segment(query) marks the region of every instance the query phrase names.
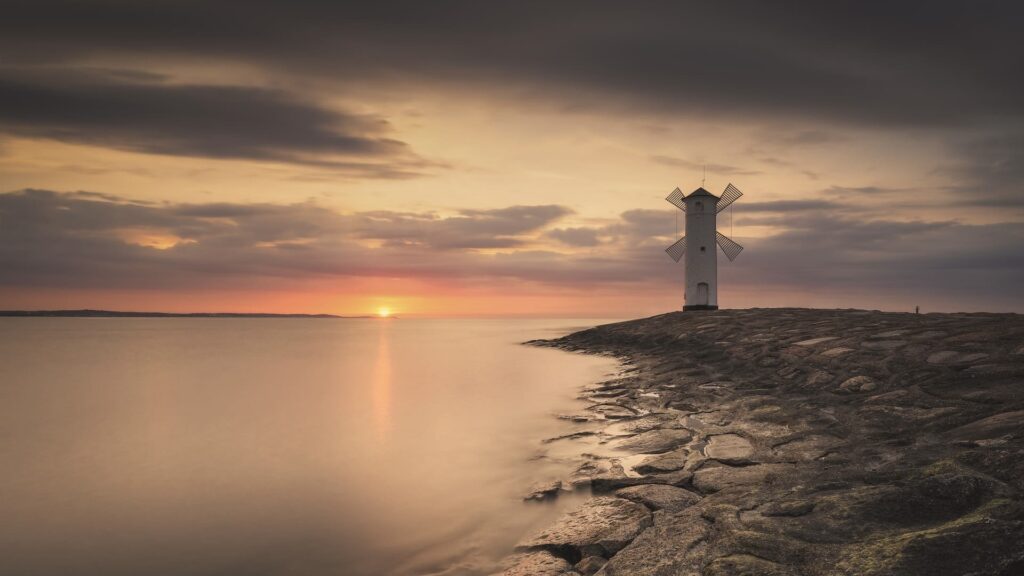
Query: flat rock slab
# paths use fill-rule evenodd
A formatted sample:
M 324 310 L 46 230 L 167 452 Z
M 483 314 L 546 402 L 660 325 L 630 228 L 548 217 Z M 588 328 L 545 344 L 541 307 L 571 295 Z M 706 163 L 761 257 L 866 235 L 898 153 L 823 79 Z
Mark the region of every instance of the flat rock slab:
M 992 363 L 988 364 L 979 364 L 971 366 L 964 371 L 965 374 L 972 376 L 997 376 L 1001 377 L 1010 376 L 1018 376 L 1024 374 L 1024 366 L 1017 364 L 1001 364 Z
M 569 573 L 572 569 L 572 565 L 565 560 L 545 551 L 533 551 L 512 555 L 505 563 L 506 567 L 500 576 L 555 576 Z
M 879 385 L 873 378 L 861 375 L 852 377 L 841 383 L 838 388 L 838 392 L 843 393 L 863 393 L 872 392 L 878 389 Z
M 990 355 L 986 353 L 963 353 L 955 351 L 941 351 L 930 354 L 926 361 L 930 364 L 944 365 L 957 364 L 966 364 L 978 361 L 986 358 Z
M 633 417 L 637 415 L 637 411 L 629 407 L 617 404 L 604 403 L 590 406 L 587 410 L 597 413 L 608 419 L 617 419 Z
M 693 507 L 677 513 L 665 512 L 656 512 L 654 526 L 646 530 L 627 547 L 611 559 L 603 568 L 601 572 L 602 576 L 700 576 L 705 561 L 703 554 L 695 553 L 697 548 L 706 540 L 710 531 L 708 522 L 701 517 L 699 508 Z
M 655 454 L 669 451 L 687 443 L 692 439 L 692 435 L 687 429 L 656 429 L 614 442 L 615 448 L 636 453 L 644 453 Z
M 681 510 L 700 502 L 701 496 L 682 488 L 660 484 L 650 484 L 625 488 L 617 491 L 616 495 L 625 499 L 642 504 L 653 510 Z
M 869 350 L 884 351 L 893 350 L 904 346 L 908 344 L 908 342 L 904 340 L 880 340 L 878 341 L 866 341 L 861 343 L 861 347 Z
M 822 435 L 810 435 L 798 438 L 778 446 L 774 450 L 776 457 L 792 461 L 811 461 L 822 457 L 844 442 L 840 439 L 832 436 Z
M 837 339 L 837 337 L 819 337 L 815 338 L 801 341 L 795 343 L 796 346 L 809 347 L 817 345 L 826 342 Z
M 615 436 L 633 435 L 661 428 L 669 428 L 678 423 L 678 418 L 670 414 L 651 414 L 638 418 L 618 421 L 604 428 L 603 432 L 608 435 Z
M 830 348 L 819 354 L 824 357 L 834 358 L 853 351 L 854 349 L 846 347 L 833 347 L 835 348 Z
M 536 483 L 531 486 L 524 498 L 527 501 L 541 501 L 556 498 L 562 487 L 562 482 L 559 480 L 553 480 L 549 481 Z
M 712 438 L 704 449 L 704 454 L 708 457 L 729 464 L 741 464 L 750 463 L 755 450 L 752 445 L 747 439 L 735 434 L 723 434 L 710 437 Z
M 994 415 L 956 428 L 947 432 L 951 437 L 966 440 L 978 440 L 992 438 L 1019 431 L 1024 429 L 1024 410 L 1006 412 Z
M 573 566 L 578 573 L 584 576 L 590 576 L 597 573 L 607 562 L 607 559 L 599 556 L 587 556 Z
M 692 481 L 694 487 L 703 493 L 711 493 L 734 487 L 762 484 L 772 476 L 792 469 L 792 466 L 783 464 L 760 464 L 750 466 L 740 467 L 720 466 L 708 468 L 702 468 L 695 473 Z
M 813 511 L 815 504 L 812 500 L 788 500 L 782 501 L 772 502 L 764 506 L 761 510 L 761 514 L 765 516 L 776 517 L 798 517 L 806 515 Z
M 702 572 L 702 576 L 801 576 L 798 571 L 790 567 L 778 564 L 750 554 L 732 554 L 714 559 Z
M 553 525 L 520 542 L 516 549 L 522 550 L 541 549 L 570 551 L 578 557 L 595 556 L 610 557 L 623 548 L 652 523 L 651 514 L 645 506 L 622 498 L 612 497 L 598 497 L 590 500 L 578 508 L 564 515 Z
M 670 472 L 682 469 L 686 466 L 689 454 L 689 450 L 685 448 L 680 448 L 669 452 L 649 457 L 633 468 L 637 473 L 644 474 Z

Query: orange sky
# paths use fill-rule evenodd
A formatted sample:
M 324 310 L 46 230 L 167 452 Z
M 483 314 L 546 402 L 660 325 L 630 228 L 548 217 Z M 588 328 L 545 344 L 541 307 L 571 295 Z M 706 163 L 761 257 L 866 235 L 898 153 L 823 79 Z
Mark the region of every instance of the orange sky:
M 721 259 L 721 305 L 1021 310 L 1024 285 L 1021 268 L 1024 113 L 996 72 L 971 63 L 999 60 L 998 46 L 970 44 L 956 61 L 946 47 L 902 43 L 897 26 L 879 28 L 874 40 L 859 35 L 856 23 L 872 14 L 821 14 L 813 27 L 772 12 L 746 36 L 744 51 L 705 39 L 703 28 L 734 22 L 726 9 L 702 8 L 689 20 L 674 12 L 631 20 L 613 8 L 547 13 L 525 8 L 496 15 L 469 8 L 405 20 L 371 11 L 356 18 L 287 10 L 240 16 L 222 8 L 159 7 L 182 26 L 146 32 L 151 21 L 131 9 L 100 3 L 94 29 L 28 9 L 9 20 L 0 48 L 0 146 L 0 308 L 102 308 L 139 310 L 370 313 L 385 305 L 399 315 L 631 317 L 678 309 L 682 300 L 682 269 L 661 252 L 676 237 L 677 213 L 663 198 L 677 185 L 687 192 L 703 183 L 716 194 L 730 181 L 746 193 L 719 227 L 748 248 L 733 264 Z M 192 21 L 235 22 L 222 39 L 209 37 Z M 689 34 L 666 46 L 660 35 L 674 21 Z M 921 38 L 938 37 L 962 15 L 950 14 Z M 322 23 L 312 37 L 292 35 L 310 22 Z M 542 24 L 549 21 L 567 25 L 558 34 Z M 988 91 L 960 85 L 968 76 Z

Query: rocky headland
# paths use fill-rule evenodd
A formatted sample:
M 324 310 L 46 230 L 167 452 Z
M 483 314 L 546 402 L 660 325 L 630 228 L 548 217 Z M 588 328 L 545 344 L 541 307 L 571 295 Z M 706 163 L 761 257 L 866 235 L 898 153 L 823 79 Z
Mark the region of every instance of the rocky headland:
M 1024 575 L 1024 316 L 1009 314 L 907 314 L 852 310 L 753 309 L 676 313 L 597 327 L 558 339 L 530 343 L 586 353 L 614 355 L 622 361 L 624 372 L 585 391 L 589 408 L 563 417 L 573 422 L 573 432 L 544 442 L 552 450 L 575 454 L 577 470 L 568 477 L 543 481 L 527 499 L 546 500 L 566 490 L 593 490 L 594 496 L 550 526 L 523 539 L 507 565 L 506 575 L 598 574 L 603 576 L 734 575 Z

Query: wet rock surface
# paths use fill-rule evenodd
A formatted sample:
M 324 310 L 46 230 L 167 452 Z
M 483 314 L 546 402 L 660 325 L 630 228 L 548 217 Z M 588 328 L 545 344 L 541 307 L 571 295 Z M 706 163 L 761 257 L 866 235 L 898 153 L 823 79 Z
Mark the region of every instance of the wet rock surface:
M 535 345 L 616 356 L 623 361 L 623 373 L 584 392 L 593 405 L 572 418 L 580 431 L 556 442 L 581 443 L 580 467 L 564 486 L 589 487 L 599 494 L 553 526 L 523 541 L 518 559 L 538 568 L 506 574 L 693 575 L 810 575 L 967 574 L 1001 576 L 1024 574 L 1024 317 L 1010 314 L 903 314 L 848 310 L 755 309 L 747 310 L 675 313 L 603 326 Z
M 612 497 L 599 497 L 591 500 L 560 518 L 555 524 L 529 537 L 520 543 L 517 548 L 524 551 L 535 550 L 547 550 L 561 557 L 576 561 L 589 556 L 610 557 L 623 548 L 651 523 L 650 511 L 644 506 L 625 499 Z

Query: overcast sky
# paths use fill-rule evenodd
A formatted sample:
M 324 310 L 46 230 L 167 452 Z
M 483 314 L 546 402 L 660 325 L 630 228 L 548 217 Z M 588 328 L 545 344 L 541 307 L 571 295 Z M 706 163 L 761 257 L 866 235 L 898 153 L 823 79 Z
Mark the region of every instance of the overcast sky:
M 717 195 L 730 181 L 746 193 L 720 221 L 720 229 L 747 248 L 734 263 L 720 258 L 720 303 L 726 307 L 794 305 L 936 311 L 1024 310 L 1024 46 L 1024 8 L 1013 2 L 366 2 L 102 2 L 6 2 L 0 22 L 0 308 L 79 308 L 366 313 L 385 305 L 404 315 L 550 314 L 629 317 L 678 309 L 682 304 L 682 268 L 663 253 L 683 224 L 664 198 L 677 185 L 687 192 L 702 184 Z

